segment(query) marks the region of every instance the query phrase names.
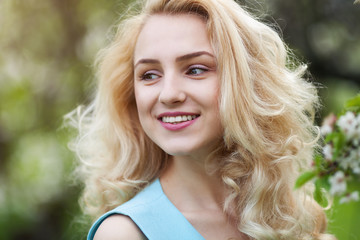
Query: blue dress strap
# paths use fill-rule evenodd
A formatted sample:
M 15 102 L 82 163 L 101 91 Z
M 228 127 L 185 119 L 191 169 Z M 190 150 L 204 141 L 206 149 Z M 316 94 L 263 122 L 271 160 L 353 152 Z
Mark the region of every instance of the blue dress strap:
M 197 240 L 205 240 L 175 206 L 170 201 L 163 192 L 159 179 L 157 179 L 151 184 L 133 198 L 127 202 L 112 210 L 106 213 L 98 219 L 90 229 L 87 240 L 93 240 L 96 231 L 101 223 L 108 217 L 115 214 L 120 214 L 129 216 L 149 240 L 182 240 L 186 239 Z

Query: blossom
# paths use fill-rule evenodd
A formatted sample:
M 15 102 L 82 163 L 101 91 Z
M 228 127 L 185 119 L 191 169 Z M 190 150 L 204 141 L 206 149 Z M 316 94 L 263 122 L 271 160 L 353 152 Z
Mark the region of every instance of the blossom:
M 333 128 L 335 124 L 337 119 L 335 115 L 336 114 L 331 114 L 325 118 L 320 129 L 321 134 L 325 136 L 325 135 L 330 134 L 333 130 Z
M 358 164 L 357 166 L 353 168 L 353 172 L 356 174 L 360 175 L 360 165 Z
M 354 98 L 349 100 L 346 104 L 345 112 L 337 116 L 333 114 L 328 115 L 324 120 L 320 129 L 320 133 L 325 138 L 322 138 L 324 144 L 322 150 L 322 154 L 316 154 L 311 167 L 313 169 L 312 173 L 319 173 L 312 178 L 323 179 L 327 179 L 330 184 L 328 185 L 323 185 L 330 195 L 339 197 L 341 203 L 345 203 L 360 200 L 360 192 L 350 192 L 347 190 L 348 184 L 357 183 L 360 181 L 360 94 Z M 320 186 L 315 186 L 318 191 Z
M 343 156 L 338 159 L 340 167 L 345 170 L 350 169 L 348 170 L 352 170 L 352 172 L 356 174 L 360 174 L 360 149 L 358 148 L 353 149 L 347 150 L 345 154 L 343 154 Z
M 332 128 L 330 125 L 322 125 L 320 129 L 321 134 L 325 136 L 326 135 L 332 132 L 333 129 Z
M 332 146 L 329 144 L 325 145 L 323 148 L 323 152 L 325 159 L 330 160 L 332 159 Z
M 358 174 L 360 174 L 360 163 L 358 158 L 358 161 L 353 161 L 351 164 L 351 166 L 353 173 Z
M 348 194 L 341 198 L 339 201 L 340 204 L 349 202 L 354 201 L 359 201 L 359 192 L 357 191 L 355 191 L 350 194 Z
M 337 122 L 337 124 L 341 130 L 345 133 L 348 140 L 351 139 L 352 139 L 357 136 L 359 136 L 359 130 L 358 125 L 359 127 L 360 118 L 356 118 L 354 113 L 350 111 L 349 111 L 345 113 L 347 114 L 341 116 Z
M 331 195 L 340 195 L 344 193 L 345 193 L 347 186 L 344 173 L 341 171 L 337 171 L 334 175 L 329 178 L 329 181 L 331 185 L 330 192 Z

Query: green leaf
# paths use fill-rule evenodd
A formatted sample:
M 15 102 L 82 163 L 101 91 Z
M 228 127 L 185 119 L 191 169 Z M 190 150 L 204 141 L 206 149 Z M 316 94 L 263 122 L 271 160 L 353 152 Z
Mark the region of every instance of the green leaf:
M 325 143 L 328 143 L 332 141 L 337 138 L 338 138 L 338 134 L 340 133 L 337 132 L 331 132 L 330 134 L 326 135 L 325 140 L 324 139 Z
M 334 151 L 333 154 L 333 159 L 336 159 L 341 153 L 341 152 L 346 144 L 346 138 L 345 134 L 341 131 L 337 131 L 335 132 L 330 133 L 332 134 L 327 135 L 325 139 L 325 143 L 332 143 Z
M 327 191 L 329 191 L 331 187 L 331 184 L 329 182 L 329 175 L 325 176 L 321 176 L 323 177 L 316 179 L 316 181 L 317 183 L 315 184 L 318 184 Z
M 353 106 L 345 108 L 346 111 L 351 111 L 352 112 L 359 113 L 360 111 L 360 106 Z
M 333 140 L 333 144 L 334 150 L 333 159 L 337 159 L 346 144 L 346 137 L 344 133 L 342 132 L 337 132 L 336 136 Z
M 345 104 L 345 109 L 349 111 L 352 111 L 359 112 L 360 108 L 360 94 L 357 95 L 357 96 L 353 98 L 348 100 Z
M 324 160 L 321 154 L 316 154 L 314 158 L 314 161 L 316 168 L 322 170 L 323 168 L 323 164 Z
M 315 171 L 309 171 L 305 172 L 301 175 L 300 175 L 296 181 L 295 185 L 295 189 L 297 189 L 304 185 L 307 182 L 314 178 L 317 174 L 317 172 Z
M 320 206 L 325 207 L 328 205 L 328 201 L 326 197 L 326 195 L 323 188 L 323 181 L 321 179 L 317 179 L 315 182 L 314 199 L 318 202 Z

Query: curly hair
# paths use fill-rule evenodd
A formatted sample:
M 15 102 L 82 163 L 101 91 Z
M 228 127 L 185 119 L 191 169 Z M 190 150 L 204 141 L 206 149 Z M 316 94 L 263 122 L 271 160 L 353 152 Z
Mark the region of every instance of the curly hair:
M 312 159 L 314 150 L 317 146 L 318 130 L 313 123 L 315 111 L 319 104 L 316 87 L 303 77 L 306 70 L 306 65 L 295 66 L 292 55 L 283 42 L 278 33 L 252 15 L 233 0 L 148 0 L 139 2 L 133 6 L 134 11 L 119 24 L 117 33 L 112 43 L 100 52 L 97 60 L 98 72 L 98 83 L 96 99 L 84 110 L 79 109 L 67 116 L 75 121 L 79 134 L 73 144 L 79 159 L 79 163 L 76 172 L 85 185 L 82 197 L 82 203 L 85 213 L 95 218 L 130 199 L 152 181 L 159 176 L 170 156 L 152 142 L 143 131 L 138 118 L 133 86 L 133 54 L 137 38 L 148 17 L 155 14 L 195 14 L 203 18 L 206 23 L 208 35 L 216 57 L 218 74 L 221 84 L 219 102 L 220 116 L 224 131 L 220 147 L 214 152 L 217 160 L 210 163 L 221 176 L 223 181 L 232 191 L 224 205 L 224 211 L 236 215 L 238 230 L 246 234 L 252 239 L 334 239 L 331 235 L 325 234 L 326 219 L 322 209 L 314 201 L 308 189 L 293 190 L 294 183 L 299 171 L 308 168 Z

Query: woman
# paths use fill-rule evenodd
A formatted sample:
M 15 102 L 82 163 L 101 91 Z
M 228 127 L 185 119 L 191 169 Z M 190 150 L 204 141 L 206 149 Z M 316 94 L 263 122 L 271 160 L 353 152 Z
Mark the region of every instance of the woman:
M 299 168 L 305 169 L 310 163 L 316 142 L 317 130 L 313 125 L 314 110 L 318 100 L 314 86 L 301 78 L 306 67 L 290 68 L 286 48 L 276 32 L 253 17 L 232 0 L 147 0 L 141 6 L 141 11 L 122 21 L 113 43 L 100 54 L 98 91 L 94 103 L 81 114 L 79 125 L 80 134 L 76 147 L 81 163 L 78 170 L 86 185 L 82 198 L 85 211 L 95 219 L 102 215 L 92 227 L 87 239 L 324 239 L 334 238 L 324 233 L 326 222 L 323 211 L 312 199 L 307 190 L 292 191 Z

